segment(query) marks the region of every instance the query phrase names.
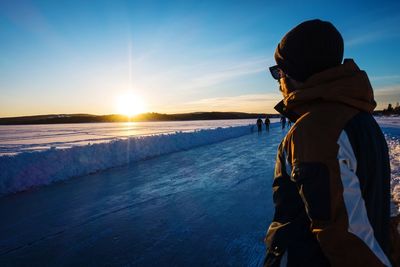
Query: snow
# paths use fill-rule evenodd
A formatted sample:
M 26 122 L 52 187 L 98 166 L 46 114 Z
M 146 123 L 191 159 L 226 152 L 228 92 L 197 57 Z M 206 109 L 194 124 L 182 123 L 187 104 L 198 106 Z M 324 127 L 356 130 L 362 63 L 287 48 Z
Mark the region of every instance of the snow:
M 395 206 L 392 207 L 392 215 L 396 215 L 400 213 L 400 143 L 399 139 L 391 137 L 391 138 L 387 140 L 390 151 L 390 157 L 391 165 L 392 177 L 391 184 L 393 200 L 394 200 L 395 204 L 397 204 L 397 211 Z
M 3 195 L 0 199 L 0 214 L 6 214 L 0 221 L 0 266 L 30 265 L 45 266 L 214 266 L 262 266 L 265 248 L 263 238 L 273 215 L 272 191 L 271 187 L 277 147 L 287 132 L 274 123 L 269 134 L 252 132 L 250 125 L 221 128 L 209 127 L 209 129 L 172 132 L 156 135 L 144 135 L 87 145 L 48 149 L 31 152 L 21 151 L 15 154 L 0 157 L 0 178 Z M 400 126 L 398 118 L 378 119 L 389 146 L 392 171 L 392 186 L 394 199 L 398 201 L 400 194 Z M 48 187 L 31 187 L 51 183 Z M 393 215 L 398 211 L 398 207 L 393 207 Z M 26 190 L 17 194 L 9 194 L 20 190 Z
M 391 184 L 392 196 L 393 202 L 391 208 L 391 212 L 392 216 L 400 215 L 400 116 L 376 116 L 375 118 L 378 123 L 381 127 L 385 135 L 389 150 L 390 161 L 391 167 Z
M 57 149 L 53 147 L 43 151 L 29 152 L 25 152 L 14 155 L 5 155 L 0 157 L 0 196 L 25 190 L 33 186 L 46 185 L 56 181 L 65 180 L 73 177 L 85 175 L 99 171 L 133 162 L 192 148 L 195 147 L 214 143 L 252 133 L 254 125 L 246 125 L 226 128 L 206 129 L 196 130 L 189 132 L 183 132 L 181 131 L 173 133 L 133 137 L 129 137 L 124 139 L 118 139 L 105 143 L 92 144 L 84 146 L 75 146 L 71 148 L 67 148 Z
M 88 144 L 100 143 L 104 143 L 119 139 L 124 139 L 134 136 L 142 136 L 160 134 L 170 134 L 178 131 L 183 132 L 188 132 L 203 129 L 214 129 L 220 127 L 224 128 L 228 127 L 248 125 L 254 123 L 255 119 L 245 119 L 243 120 L 202 120 L 194 121 L 140 122 L 118 123 L 95 123 L 73 124 L 30 125 L 0 125 L 0 155 L 13 155 L 24 152 L 42 151 L 51 148 L 70 148 L 76 146 L 84 146 Z M 277 122 L 279 119 L 271 119 L 272 122 Z
M 381 127 L 389 127 L 396 128 L 400 127 L 400 116 L 394 115 L 392 116 L 375 116 L 376 121 L 378 122 Z

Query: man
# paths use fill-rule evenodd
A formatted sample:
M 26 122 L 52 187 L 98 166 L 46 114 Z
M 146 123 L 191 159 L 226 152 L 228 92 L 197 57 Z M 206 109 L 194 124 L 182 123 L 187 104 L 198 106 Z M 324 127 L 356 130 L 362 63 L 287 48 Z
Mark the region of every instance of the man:
M 256 123 L 257 124 L 258 132 L 260 133 L 262 130 L 262 123 L 263 125 L 262 120 L 259 116 Z
M 281 116 L 280 120 L 281 124 L 282 131 L 283 130 L 284 130 L 286 126 L 286 117 L 285 116 Z
M 390 169 L 387 144 L 379 127 L 372 116 L 372 112 L 376 106 L 371 85 L 365 72 L 359 69 L 353 60 L 347 59 L 342 63 L 344 46 L 342 36 L 331 23 L 319 20 L 311 20 L 302 23 L 287 33 L 278 45 L 275 54 L 277 65 L 270 68 L 271 73 L 278 81 L 284 98 L 274 109 L 295 123 L 290 130 L 278 149 L 273 186 L 273 195 L 275 206 L 275 215 L 266 235 L 267 251 L 264 266 L 397 266 L 400 249 L 393 247 L 394 242 L 390 240 Z
M 264 122 L 266 127 L 266 131 L 269 132 L 270 124 L 270 120 L 267 115 Z

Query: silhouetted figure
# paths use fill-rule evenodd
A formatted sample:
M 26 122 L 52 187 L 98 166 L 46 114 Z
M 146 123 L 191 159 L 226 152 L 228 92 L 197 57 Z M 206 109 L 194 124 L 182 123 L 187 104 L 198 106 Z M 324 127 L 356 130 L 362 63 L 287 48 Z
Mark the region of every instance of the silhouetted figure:
M 281 116 L 280 120 L 282 128 L 282 130 L 285 129 L 286 123 L 286 117 L 282 116 Z
M 270 121 L 268 117 L 266 117 L 264 122 L 266 129 L 267 133 L 268 131 L 269 133 Z
M 263 123 L 261 118 L 258 118 L 257 120 L 257 124 L 256 122 L 258 129 L 259 134 L 262 130 L 262 125 Z

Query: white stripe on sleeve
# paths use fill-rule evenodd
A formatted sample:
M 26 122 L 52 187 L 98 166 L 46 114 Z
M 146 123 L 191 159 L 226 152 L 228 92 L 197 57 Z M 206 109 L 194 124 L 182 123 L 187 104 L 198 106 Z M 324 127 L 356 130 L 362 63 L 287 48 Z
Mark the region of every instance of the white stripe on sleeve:
M 379 259 L 384 264 L 387 266 L 391 266 L 390 262 L 375 238 L 373 230 L 368 218 L 364 200 L 362 197 L 359 180 L 356 174 L 357 166 L 357 161 L 347 135 L 345 131 L 342 131 L 338 141 L 339 148 L 338 157 L 341 178 L 343 186 L 343 196 L 348 216 L 349 224 L 348 231 L 355 235 L 363 241 Z

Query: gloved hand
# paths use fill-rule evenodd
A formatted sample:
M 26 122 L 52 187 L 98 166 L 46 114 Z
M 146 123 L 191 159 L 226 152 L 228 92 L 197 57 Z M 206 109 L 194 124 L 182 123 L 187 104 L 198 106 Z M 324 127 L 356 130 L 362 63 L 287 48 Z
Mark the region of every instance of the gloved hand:
M 282 256 L 283 255 L 279 252 L 273 249 L 270 249 L 270 247 L 267 251 L 263 266 L 266 267 L 278 267 L 281 265 L 280 263 Z

